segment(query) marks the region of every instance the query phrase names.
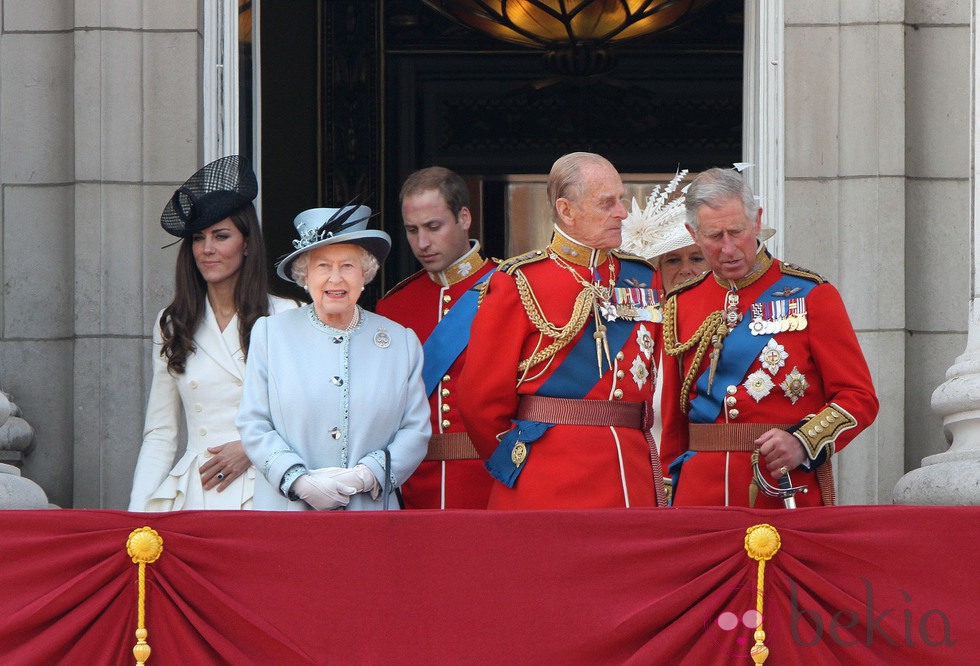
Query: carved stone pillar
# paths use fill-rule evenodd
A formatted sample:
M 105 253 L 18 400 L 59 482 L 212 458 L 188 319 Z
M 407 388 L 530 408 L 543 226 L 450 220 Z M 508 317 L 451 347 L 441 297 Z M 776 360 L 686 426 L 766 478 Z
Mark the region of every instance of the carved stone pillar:
M 900 504 L 956 505 L 980 505 L 980 315 L 979 298 L 975 296 L 971 305 L 967 349 L 954 363 L 946 373 L 947 380 L 934 391 L 931 402 L 932 409 L 943 418 L 943 430 L 950 447 L 946 452 L 924 458 L 921 467 L 910 472 L 900 479 L 893 492 L 894 502 Z
M 0 390 L 0 462 L 20 467 L 25 457 L 34 448 L 34 430 L 27 421 L 22 418 L 18 407 L 10 400 L 10 396 Z
M 25 455 L 30 452 L 34 445 L 34 430 L 20 415 L 19 409 L 10 400 L 8 395 L 0 391 L 0 509 L 25 509 L 46 508 L 50 506 L 45 493 L 39 485 L 21 475 L 20 469 L 16 466 L 21 464 Z

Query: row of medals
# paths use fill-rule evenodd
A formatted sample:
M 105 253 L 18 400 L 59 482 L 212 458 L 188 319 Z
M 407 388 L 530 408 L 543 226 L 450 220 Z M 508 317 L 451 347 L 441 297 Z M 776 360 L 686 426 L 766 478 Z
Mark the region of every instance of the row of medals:
M 662 322 L 662 313 L 657 292 L 653 289 L 616 287 L 611 290 L 607 287 L 601 287 L 600 292 L 600 309 L 609 321 L 619 318 L 627 320 L 657 323 Z
M 804 330 L 808 324 L 806 314 L 805 301 L 803 297 L 788 300 L 774 301 L 766 303 L 753 303 L 752 308 L 753 318 L 749 325 L 751 333 L 755 335 L 769 335 L 782 332 Z

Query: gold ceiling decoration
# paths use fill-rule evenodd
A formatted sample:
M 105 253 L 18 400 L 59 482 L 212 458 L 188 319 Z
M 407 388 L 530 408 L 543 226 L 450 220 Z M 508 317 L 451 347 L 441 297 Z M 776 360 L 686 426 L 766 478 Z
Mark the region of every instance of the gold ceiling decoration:
M 598 73 L 613 66 L 609 45 L 668 29 L 709 4 L 713 0 L 424 0 L 425 4 L 454 20 L 500 40 L 545 50 L 548 64 L 562 73 L 584 75 Z

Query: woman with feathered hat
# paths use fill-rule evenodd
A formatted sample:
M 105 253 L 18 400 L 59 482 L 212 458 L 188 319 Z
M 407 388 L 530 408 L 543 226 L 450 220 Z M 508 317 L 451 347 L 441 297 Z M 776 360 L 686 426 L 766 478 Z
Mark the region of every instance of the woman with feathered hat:
M 339 208 L 317 208 L 301 212 L 293 221 L 300 237 L 293 242 L 295 250 L 278 263 L 278 276 L 306 288 L 313 303 L 301 308 L 259 320 L 254 327 L 242 403 L 237 419 L 245 449 L 261 474 L 270 482 L 256 492 L 255 508 L 268 510 L 398 509 L 390 491 L 405 481 L 425 456 L 431 431 L 428 402 L 421 377 L 422 348 L 414 332 L 356 305 L 366 284 L 373 279 L 391 247 L 387 233 L 366 228 L 372 212 L 365 206 L 346 206 Z
M 269 295 L 263 238 L 252 201 L 258 192 L 255 176 L 247 161 L 236 154 L 213 161 L 190 177 L 174 194 L 163 211 L 160 223 L 167 232 L 182 239 L 177 256 L 174 300 L 157 315 L 154 331 L 152 383 L 146 413 L 143 441 L 135 470 L 129 510 L 134 511 L 166 511 L 184 509 L 251 509 L 256 473 L 242 447 L 234 419 L 240 400 L 251 331 L 257 318 L 297 306 L 295 302 Z M 180 413 L 184 414 L 187 438 L 182 457 L 176 462 Z

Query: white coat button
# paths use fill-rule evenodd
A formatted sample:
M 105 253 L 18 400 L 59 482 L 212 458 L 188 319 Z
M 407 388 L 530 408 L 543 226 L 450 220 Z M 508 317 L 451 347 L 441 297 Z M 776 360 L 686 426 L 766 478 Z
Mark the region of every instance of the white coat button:
M 198 388 L 198 382 L 195 380 L 191 380 L 189 383 L 190 389 L 194 389 Z
M 199 434 L 202 436 L 206 436 L 207 434 L 207 429 L 202 427 L 201 429 L 200 427 Z
M 196 403 L 194 406 L 194 410 L 197 412 L 201 412 L 203 409 L 202 405 L 200 403 Z

